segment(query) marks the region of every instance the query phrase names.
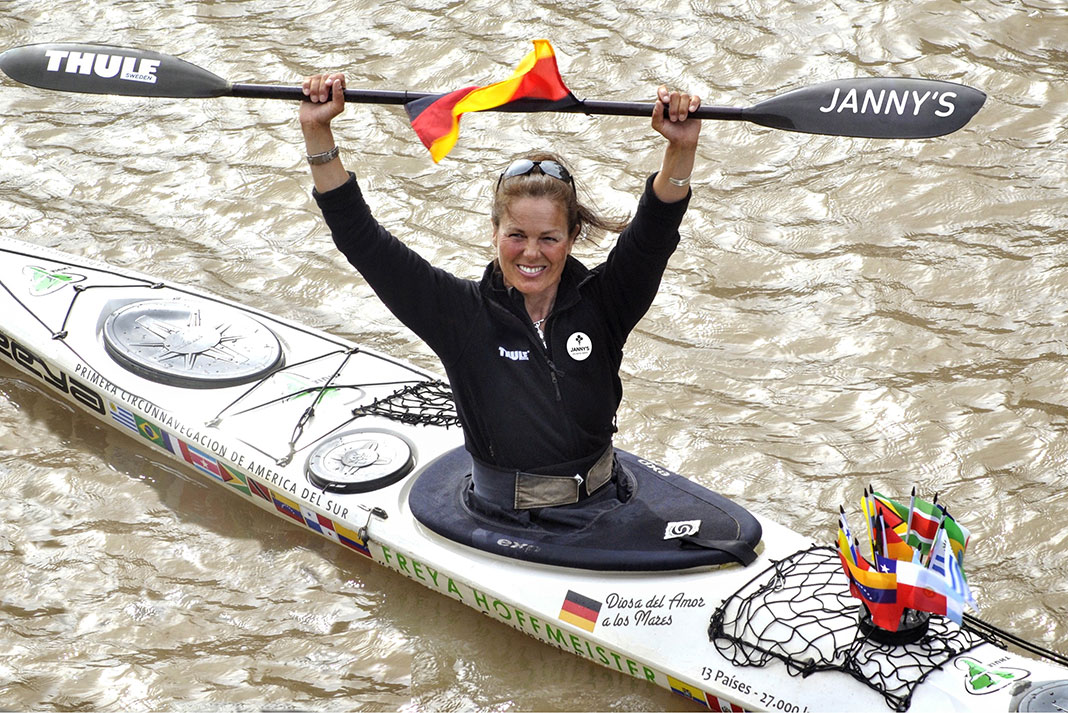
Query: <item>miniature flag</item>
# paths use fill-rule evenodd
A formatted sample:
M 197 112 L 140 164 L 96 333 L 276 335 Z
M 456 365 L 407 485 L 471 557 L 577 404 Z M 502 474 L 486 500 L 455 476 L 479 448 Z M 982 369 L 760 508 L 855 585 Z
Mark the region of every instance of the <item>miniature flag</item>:
M 135 416 L 140 434 L 146 439 L 160 447 L 176 455 L 175 444 L 178 441 L 168 433 L 154 424 Z
M 138 429 L 135 415 L 128 411 L 114 404 L 109 402 L 109 405 L 112 418 L 117 422 L 133 431 L 138 432 Z
M 721 713 L 744 713 L 745 709 L 738 705 L 727 700 L 706 692 L 705 695 L 707 704 L 709 709 Z
M 933 543 L 942 519 L 942 511 L 936 504 L 915 497 L 911 517 L 911 527 L 908 539 L 909 545 L 920 550 L 922 554 L 926 554 Z
M 948 512 L 945 508 L 939 506 L 943 513 L 942 527 L 948 539 L 952 550 L 959 564 L 963 567 L 964 554 L 970 539 L 970 531 L 964 526 L 959 524 Z
M 886 521 L 884 515 L 880 513 L 879 520 L 884 549 L 884 554 L 892 559 L 909 562 L 915 560 L 916 551 L 904 541 L 899 534 L 896 528 L 891 527 Z
M 920 611 L 949 616 L 959 623 L 961 614 L 959 605 L 955 605 L 945 596 L 945 582 L 938 574 L 916 563 L 902 561 L 894 563 L 897 577 L 899 599 L 906 607 Z
M 870 613 L 874 624 L 889 631 L 897 631 L 904 608 L 903 604 L 898 601 L 896 587 L 896 575 L 893 571 L 881 572 L 871 569 L 871 564 L 862 558 L 854 559 L 851 548 L 845 538 L 845 534 L 840 528 L 838 536 L 838 550 L 844 569 L 849 580 L 851 593 L 856 597 L 862 600 Z M 892 559 L 886 562 L 895 563 Z
M 877 492 L 873 491 L 872 495 L 875 503 L 877 513 L 881 513 L 884 517 L 888 526 L 895 530 L 900 535 L 904 535 L 908 517 L 908 508 L 897 502 Z
M 547 40 L 533 40 L 535 49 L 522 60 L 512 75 L 506 80 L 483 87 L 468 87 L 443 95 L 414 100 L 405 105 L 412 127 L 431 154 L 434 161 L 439 162 L 454 147 L 459 135 L 459 118 L 464 113 L 492 109 L 520 99 L 546 100 L 540 109 L 545 110 L 579 104 L 563 81 L 558 70 L 554 51 Z
M 840 506 L 839 538 L 845 537 L 845 542 L 849 549 L 852 561 L 856 561 L 859 556 L 859 554 L 853 546 L 853 536 L 846 517 L 844 509 Z
M 951 546 L 943 531 L 938 537 L 932 549 L 933 553 L 930 565 L 930 570 L 940 576 L 945 584 L 945 592 L 948 599 L 955 600 L 960 604 L 966 604 L 974 610 L 978 610 L 978 606 L 970 589 L 963 575 L 963 571 L 952 552 Z M 947 615 L 960 625 L 961 621 L 959 610 L 956 618 L 947 612 Z

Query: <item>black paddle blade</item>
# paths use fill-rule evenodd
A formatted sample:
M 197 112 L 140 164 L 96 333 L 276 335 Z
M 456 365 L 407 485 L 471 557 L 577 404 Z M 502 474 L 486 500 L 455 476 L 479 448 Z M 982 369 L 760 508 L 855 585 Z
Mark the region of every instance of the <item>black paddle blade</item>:
M 152 97 L 197 98 L 222 96 L 229 93 L 229 83 L 208 71 L 177 58 L 149 51 L 93 44 L 60 43 L 27 45 L 10 49 L 0 54 L 0 69 L 12 79 L 21 83 L 45 89 L 69 92 Z
M 984 92 L 959 84 L 937 80 L 898 78 L 861 78 L 831 81 L 791 91 L 759 103 L 744 110 L 746 120 L 768 127 L 816 134 L 871 138 L 910 139 L 937 137 L 951 133 L 963 127 L 980 109 L 987 97 Z

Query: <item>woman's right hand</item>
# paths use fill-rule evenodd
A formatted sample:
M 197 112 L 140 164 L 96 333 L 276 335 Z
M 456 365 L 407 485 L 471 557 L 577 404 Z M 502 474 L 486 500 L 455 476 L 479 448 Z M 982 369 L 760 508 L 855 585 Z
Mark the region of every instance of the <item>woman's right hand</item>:
M 335 141 L 330 125 L 331 121 L 344 110 L 345 76 L 340 73 L 310 75 L 303 83 L 303 91 L 308 100 L 301 102 L 299 115 L 306 151 L 309 157 L 328 153 L 335 148 Z M 320 162 L 310 167 L 316 189 L 321 193 L 337 188 L 348 181 L 348 175 L 336 151 L 334 157 L 325 163 Z
M 302 102 L 299 115 L 301 124 L 305 131 L 327 128 L 332 120 L 344 110 L 344 99 L 345 77 L 344 73 L 327 73 L 308 76 L 303 82 L 302 89 L 307 101 Z

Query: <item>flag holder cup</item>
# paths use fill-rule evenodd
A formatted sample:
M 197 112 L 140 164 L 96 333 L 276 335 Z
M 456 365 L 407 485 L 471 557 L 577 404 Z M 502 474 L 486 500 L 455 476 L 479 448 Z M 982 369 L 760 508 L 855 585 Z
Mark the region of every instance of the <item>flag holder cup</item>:
M 860 631 L 866 638 L 877 643 L 896 646 L 911 644 L 921 640 L 926 636 L 929 627 L 930 613 L 906 608 L 902 613 L 897 631 L 891 631 L 874 624 L 869 608 L 862 602 L 858 612 L 858 623 Z
M 865 488 L 861 502 L 871 557 L 870 562 L 861 552 L 860 540 L 852 535 L 843 505 L 839 507 L 837 550 L 849 587 L 850 594 L 861 601 L 857 614 L 858 628 L 865 638 L 879 644 L 902 646 L 922 641 L 927 637 L 931 612 L 944 616 L 963 626 L 963 606 L 978 608 L 959 563 L 970 537 L 969 531 L 952 517 L 944 506 L 937 504 L 937 494 L 931 503 L 916 496 L 914 487 L 908 507 L 869 488 Z

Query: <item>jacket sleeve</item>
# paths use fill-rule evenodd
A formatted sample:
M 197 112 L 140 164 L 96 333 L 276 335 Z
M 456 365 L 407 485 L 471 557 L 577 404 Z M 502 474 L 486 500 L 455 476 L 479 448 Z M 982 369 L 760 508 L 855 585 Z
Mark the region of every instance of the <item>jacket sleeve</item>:
M 599 278 L 601 297 L 609 308 L 604 311 L 618 335 L 621 344 L 647 311 L 656 295 L 669 259 L 676 249 L 680 241 L 679 227 L 688 205 L 692 192 L 683 200 L 673 203 L 664 203 L 657 198 L 651 187 L 655 174 L 649 177 L 633 218 L 621 234 L 605 262 L 594 270 L 602 274 Z
M 337 248 L 364 278 L 386 306 L 400 321 L 428 344 L 444 361 L 460 345 L 471 315 L 479 307 L 477 283 L 462 279 L 434 266 L 383 228 L 371 214 L 354 175 L 350 173 L 349 182 L 324 194 L 313 189 L 313 196 L 319 205 Z

